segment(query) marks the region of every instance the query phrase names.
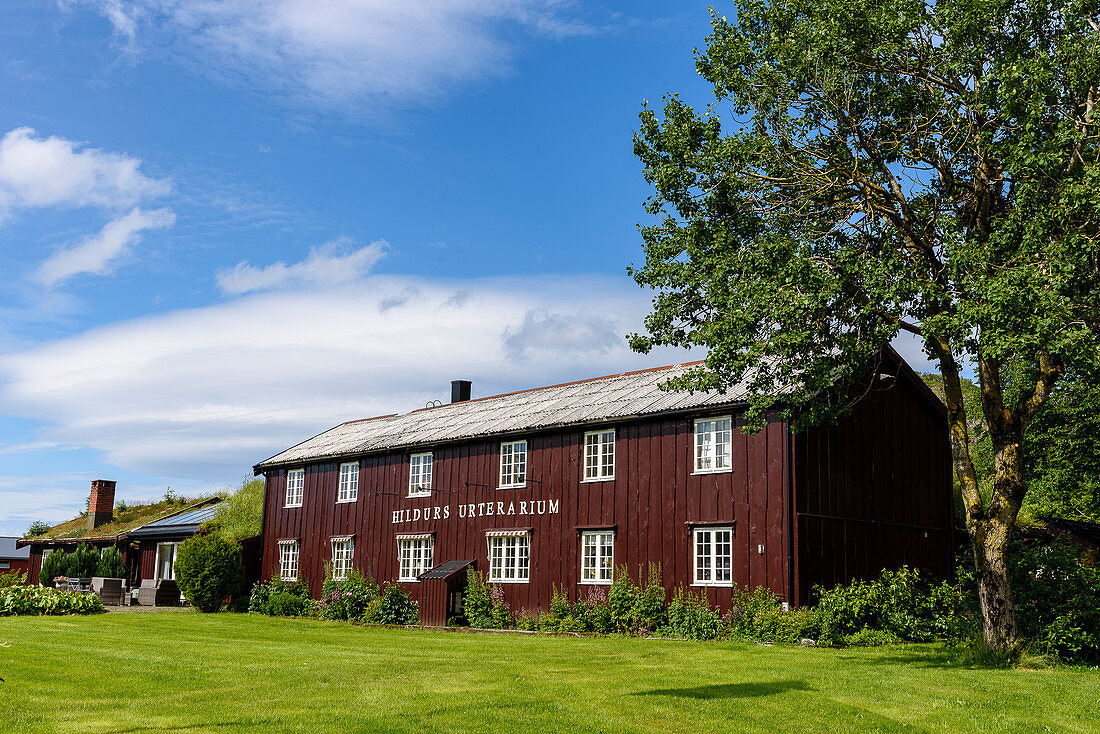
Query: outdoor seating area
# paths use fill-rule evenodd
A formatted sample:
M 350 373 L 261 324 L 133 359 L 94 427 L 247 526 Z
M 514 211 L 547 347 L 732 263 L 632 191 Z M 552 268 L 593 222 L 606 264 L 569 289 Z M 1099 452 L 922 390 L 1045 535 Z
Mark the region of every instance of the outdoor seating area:
M 180 604 L 180 591 L 175 581 L 170 579 L 143 579 L 138 590 L 137 604 L 144 606 L 176 606 Z

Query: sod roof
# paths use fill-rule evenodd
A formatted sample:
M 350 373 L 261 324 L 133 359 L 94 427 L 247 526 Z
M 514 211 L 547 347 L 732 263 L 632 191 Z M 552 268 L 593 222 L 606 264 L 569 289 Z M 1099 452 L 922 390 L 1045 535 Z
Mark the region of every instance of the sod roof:
M 31 541 L 38 542 L 106 538 L 112 538 L 157 520 L 209 502 L 211 497 L 196 499 L 187 499 L 163 500 L 153 503 L 127 505 L 125 509 L 120 511 L 116 509 L 114 521 L 99 526 L 90 532 L 87 528 L 87 518 L 86 513 L 54 526 L 41 536 L 22 539 L 24 543 Z

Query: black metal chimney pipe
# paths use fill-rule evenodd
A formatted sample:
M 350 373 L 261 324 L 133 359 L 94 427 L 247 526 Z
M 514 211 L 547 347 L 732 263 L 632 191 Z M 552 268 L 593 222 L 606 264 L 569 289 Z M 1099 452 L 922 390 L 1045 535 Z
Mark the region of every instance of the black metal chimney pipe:
M 453 380 L 451 383 L 452 388 L 451 399 L 451 403 L 461 402 L 470 400 L 471 396 L 471 381 L 467 380 Z

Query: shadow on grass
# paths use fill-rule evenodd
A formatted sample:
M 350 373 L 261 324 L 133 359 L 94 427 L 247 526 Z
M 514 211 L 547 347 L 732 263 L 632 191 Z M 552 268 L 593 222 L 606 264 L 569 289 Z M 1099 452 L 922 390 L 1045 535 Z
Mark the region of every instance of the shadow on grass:
M 847 661 L 872 665 L 902 665 L 927 668 L 962 669 L 976 667 L 960 660 L 956 651 L 945 648 L 934 650 L 923 649 L 917 650 L 891 650 L 887 647 L 877 648 L 887 654 L 876 656 L 867 656 L 848 654 L 840 654 L 837 658 Z
M 719 684 L 686 688 L 664 689 L 659 689 L 637 692 L 630 695 L 639 696 L 672 696 L 695 699 L 746 698 L 774 695 L 794 690 L 801 691 L 812 690 L 804 681 L 796 680 L 780 680 L 776 681 Z

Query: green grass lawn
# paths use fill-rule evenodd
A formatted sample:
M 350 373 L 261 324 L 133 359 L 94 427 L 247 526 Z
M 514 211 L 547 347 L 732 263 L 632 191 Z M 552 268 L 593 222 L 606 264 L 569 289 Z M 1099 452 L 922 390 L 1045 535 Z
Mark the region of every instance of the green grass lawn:
M 1100 731 L 1100 672 L 1084 670 L 1028 671 L 957 668 L 935 645 L 841 650 L 739 644 L 409 631 L 244 615 L 180 613 L 0 618 L 0 673 L 0 729 L 13 732 L 266 731 L 447 732 L 661 732 L 672 734 L 760 731 Z

